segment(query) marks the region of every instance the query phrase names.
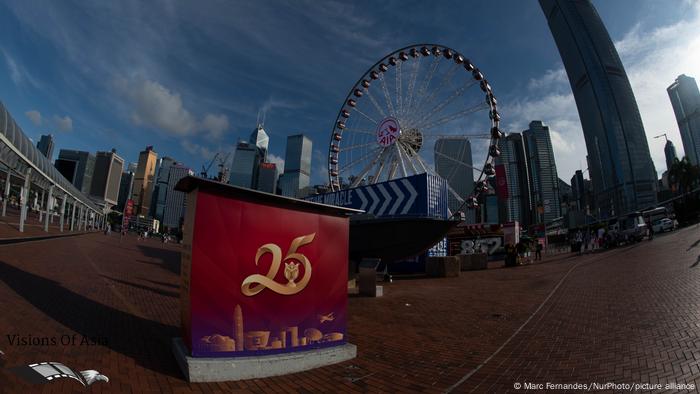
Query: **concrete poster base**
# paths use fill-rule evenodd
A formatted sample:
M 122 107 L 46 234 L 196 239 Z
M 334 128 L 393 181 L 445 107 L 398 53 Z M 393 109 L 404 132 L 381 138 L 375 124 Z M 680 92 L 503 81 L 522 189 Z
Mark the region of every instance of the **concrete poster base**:
M 196 358 L 188 356 L 187 348 L 181 338 L 173 338 L 173 352 L 178 364 L 189 382 L 219 382 L 268 377 L 289 374 L 308 370 L 349 360 L 356 357 L 357 350 L 355 345 L 347 343 L 339 346 L 288 353 L 271 355 L 221 358 Z

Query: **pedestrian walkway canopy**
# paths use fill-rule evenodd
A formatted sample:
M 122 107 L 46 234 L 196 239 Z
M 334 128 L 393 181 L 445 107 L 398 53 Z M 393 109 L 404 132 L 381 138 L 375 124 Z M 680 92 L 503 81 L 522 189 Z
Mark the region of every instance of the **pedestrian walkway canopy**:
M 48 158 L 44 156 L 24 133 L 12 117 L 2 102 L 0 102 L 0 171 L 4 172 L 7 180 L 18 178 L 26 182 L 26 178 L 29 177 L 29 184 L 46 191 L 53 185 L 52 193 L 56 197 L 62 199 L 66 197 L 98 215 L 102 215 L 102 210 L 63 176 L 53 165 Z

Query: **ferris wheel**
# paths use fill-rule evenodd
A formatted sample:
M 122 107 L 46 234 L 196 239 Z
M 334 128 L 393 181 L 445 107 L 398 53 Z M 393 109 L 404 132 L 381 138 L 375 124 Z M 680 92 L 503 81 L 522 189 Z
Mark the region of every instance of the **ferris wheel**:
M 478 197 L 489 190 L 487 178 L 495 175 L 493 159 L 501 154 L 497 143 L 503 135 L 499 128 L 500 116 L 497 109 L 497 101 L 483 73 L 465 56 L 448 47 L 434 44 L 420 44 L 408 46 L 388 54 L 367 70 L 351 89 L 343 103 L 332 129 L 329 150 L 328 169 L 330 188 L 335 191 L 425 173 L 437 175 L 435 163 L 437 159 L 454 161 L 451 171 L 471 171 L 476 181 L 472 194 L 457 193 L 448 182 L 449 193 L 462 204 L 473 208 L 478 206 Z M 476 152 L 483 152 L 484 164 L 478 165 L 462 160 L 459 155 L 446 154 L 443 149 L 435 149 L 436 142 L 440 140 L 442 146 L 460 138 L 473 141 Z M 442 170 L 442 176 L 449 178 Z

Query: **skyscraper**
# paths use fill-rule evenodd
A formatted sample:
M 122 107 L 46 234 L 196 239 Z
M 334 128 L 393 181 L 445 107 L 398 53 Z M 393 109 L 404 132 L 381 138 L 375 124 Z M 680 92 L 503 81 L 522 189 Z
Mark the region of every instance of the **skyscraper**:
M 670 169 L 674 161 L 678 158 L 674 144 L 669 140 L 667 140 L 664 149 L 665 156 L 667 168 L 668 171 Z
M 254 145 L 247 142 L 239 141 L 234 154 L 231 169 L 229 183 L 233 185 L 254 189 L 257 185 L 258 169 L 260 161 L 260 150 Z
M 536 218 L 538 223 L 547 223 L 561 216 L 559 182 L 549 129 L 542 121 L 537 120 L 530 122 L 529 129 L 522 132 L 524 140 L 530 178 L 531 196 L 532 205 L 536 208 L 538 214 Z
M 509 133 L 506 138 L 502 139 L 499 145 L 502 154 L 496 159 L 497 178 L 505 176 L 505 183 L 503 192 L 499 193 L 497 187 L 497 195 L 501 193 L 501 197 L 505 197 L 504 205 L 505 211 L 501 216 L 501 221 L 506 222 L 518 221 L 521 225 L 526 227 L 533 223 L 532 213 L 531 194 L 529 167 L 523 138 L 520 133 Z M 497 183 L 502 181 L 497 179 Z
M 179 180 L 189 175 L 194 175 L 193 171 L 182 165 L 175 163 L 169 166 L 166 198 L 166 202 L 163 217 L 163 225 L 171 229 L 179 228 L 181 220 L 184 216 L 185 210 L 185 193 L 173 189 Z
M 157 172 L 156 173 L 154 189 L 152 196 L 151 208 L 151 216 L 159 221 L 163 222 L 164 213 L 166 204 L 166 196 L 168 192 L 169 170 L 172 165 L 176 164 L 175 160 L 170 157 L 166 156 L 158 160 Z
M 261 160 L 261 162 L 267 161 L 267 156 L 269 140 L 268 136 L 262 127 L 262 125 L 258 125 L 255 130 L 251 134 L 250 139 L 250 143 L 258 148 Z
M 590 174 L 594 187 L 597 204 L 602 217 L 609 217 L 648 207 L 656 204 L 657 179 L 642 122 L 630 83 L 611 39 L 597 12 L 589 0 L 539 0 L 566 69 L 581 121 L 588 153 Z
M 449 208 L 452 213 L 456 212 L 459 208 L 461 204 L 459 198 L 463 199 L 473 192 L 474 186 L 473 167 L 471 147 L 471 143 L 467 138 L 461 137 L 441 138 L 436 140 L 434 148 L 434 158 L 436 173 L 447 181 L 450 188 L 452 189 L 448 196 L 448 204 Z
M 85 195 L 89 194 L 91 190 L 91 186 L 95 163 L 95 156 L 88 152 L 62 149 L 59 152 L 59 156 L 54 165 L 60 173 Z
M 119 195 L 116 209 L 119 211 L 123 211 L 127 200 L 131 198 L 134 178 L 134 173 L 127 171 L 122 173 L 120 182 Z
M 668 94 L 671 101 L 681 135 L 685 155 L 694 166 L 700 164 L 700 92 L 694 78 L 682 74 L 667 89 Z
M 132 195 L 135 206 L 135 213 L 138 215 L 148 215 L 150 206 L 154 183 L 154 179 L 157 160 L 157 155 L 152 146 L 147 146 L 144 151 L 140 152 L 137 169 L 135 173 Z
M 312 141 L 307 137 L 302 134 L 294 135 L 288 136 L 287 141 L 285 159 L 285 167 L 283 176 L 280 179 L 280 188 L 284 196 L 296 197 L 299 190 L 310 185 L 311 160 L 312 150 Z
M 583 174 L 582 170 L 576 170 L 574 175 L 571 179 L 572 198 L 575 203 L 576 211 L 585 211 L 585 186 L 584 181 Z
M 42 135 L 37 145 L 38 150 L 46 157 L 50 160 L 52 159 L 52 155 L 54 147 L 53 136 L 50 134 L 46 135 Z
M 113 206 L 117 204 L 119 195 L 121 176 L 123 170 L 124 160 L 116 154 L 115 149 L 110 152 L 97 152 L 95 159 L 95 169 L 93 174 L 90 195 L 99 199 L 109 205 Z
M 260 164 L 259 170 L 257 190 L 275 194 L 277 187 L 277 181 L 279 174 L 275 163 L 269 163 L 265 162 Z

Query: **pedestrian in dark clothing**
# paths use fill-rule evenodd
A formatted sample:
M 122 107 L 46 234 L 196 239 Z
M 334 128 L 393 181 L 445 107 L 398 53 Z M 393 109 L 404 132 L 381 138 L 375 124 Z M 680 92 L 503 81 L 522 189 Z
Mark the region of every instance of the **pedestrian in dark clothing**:
M 541 243 L 539 242 L 537 242 L 536 247 L 536 260 L 542 260 L 542 256 L 541 251 L 542 253 L 542 248 L 543 248 Z

